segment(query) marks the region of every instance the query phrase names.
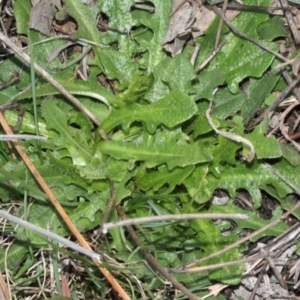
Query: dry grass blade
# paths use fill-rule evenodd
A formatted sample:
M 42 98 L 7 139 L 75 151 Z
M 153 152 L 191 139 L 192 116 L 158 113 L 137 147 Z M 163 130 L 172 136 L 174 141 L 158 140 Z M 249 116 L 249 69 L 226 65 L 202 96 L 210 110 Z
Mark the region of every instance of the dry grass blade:
M 11 299 L 9 289 L 5 281 L 3 276 L 2 275 L 0 271 L 0 299 L 3 300 L 9 300 Z
M 167 221 L 185 220 L 196 219 L 248 219 L 248 215 L 238 214 L 221 214 L 207 213 L 205 214 L 180 214 L 164 215 L 144 217 L 128 219 L 116 222 L 108 223 L 104 223 L 102 226 L 102 233 L 106 233 L 108 229 L 110 229 L 123 226 L 133 225 L 150 222 Z
M 24 227 L 28 228 L 30 230 L 37 232 L 37 233 L 49 238 L 50 239 L 66 246 L 74 250 L 92 258 L 98 260 L 100 260 L 100 256 L 99 254 L 95 252 L 80 246 L 75 243 L 56 234 L 48 230 L 47 230 L 35 225 L 16 217 L 6 212 L 7 211 L 0 210 L 0 217 Z
M 15 134 L 17 135 L 0 135 L 0 141 L 9 141 L 14 139 L 29 140 L 47 140 L 47 137 L 41 136 L 31 135 L 27 135 L 19 134 L 21 135 Z
M 223 24 L 223 20 L 224 19 L 220 18 L 218 29 L 216 36 L 215 47 L 215 49 L 216 51 L 219 45 L 220 38 Z M 222 12 L 225 14 L 227 8 L 228 2 L 228 0 L 225 0 L 223 3 Z
M 16 139 L 13 143 L 14 146 L 23 160 L 33 175 L 56 209 L 57 211 L 65 222 L 72 233 L 76 238 L 81 245 L 82 246 L 87 249 L 92 250 L 92 249 L 88 243 L 83 237 L 71 220 L 58 201 L 39 172 L 26 153 L 20 144 Z M 100 261 L 94 260 L 97 265 L 99 269 L 115 290 L 122 298 L 128 300 L 130 298 L 108 270 L 100 266 Z M 0 122 L 6 134 L 14 134 L 3 116 L 2 112 L 0 112 Z

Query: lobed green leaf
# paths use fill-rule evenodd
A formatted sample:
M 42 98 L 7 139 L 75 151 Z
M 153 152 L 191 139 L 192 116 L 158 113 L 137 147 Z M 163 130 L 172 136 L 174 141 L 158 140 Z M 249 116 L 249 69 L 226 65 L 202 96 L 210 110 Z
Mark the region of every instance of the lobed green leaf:
M 145 143 L 137 144 L 123 142 L 105 141 L 99 142 L 99 148 L 102 153 L 109 155 L 117 159 L 140 161 L 145 161 L 154 165 L 159 165 L 165 162 L 170 170 L 171 170 L 177 166 L 180 167 L 184 167 L 209 161 L 212 159 L 210 152 L 202 145 L 197 143 L 189 145 L 175 144 L 157 143 L 149 144 Z
M 166 125 L 168 128 L 172 128 L 182 123 L 192 117 L 197 111 L 197 107 L 193 100 L 185 94 L 177 90 L 172 92 L 167 96 L 155 102 L 148 105 L 137 104 L 137 103 L 127 105 L 120 109 L 112 110 L 111 114 L 104 120 L 100 127 L 103 131 L 110 132 L 114 128 L 119 125 L 123 126 L 124 131 L 128 131 L 131 123 L 135 121 L 140 121 L 144 122 L 149 133 L 153 134 L 158 126 L 162 124 Z

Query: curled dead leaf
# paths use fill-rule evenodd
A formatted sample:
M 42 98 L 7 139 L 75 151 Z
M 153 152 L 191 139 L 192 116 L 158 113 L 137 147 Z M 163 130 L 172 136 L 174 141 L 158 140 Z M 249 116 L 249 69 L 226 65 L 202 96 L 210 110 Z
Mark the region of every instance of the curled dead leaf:
M 52 24 L 55 30 L 62 33 L 71 35 L 72 34 L 76 31 L 77 25 L 75 22 L 71 21 L 67 21 L 66 23 L 62 24 L 58 24 L 58 23 L 54 21 L 53 24 Z
M 38 31 L 46 35 L 50 35 L 51 28 L 52 24 L 52 21 L 54 17 L 56 12 L 56 8 L 61 6 L 60 1 L 58 0 L 42 0 L 36 1 L 38 0 L 33 0 L 32 3 L 33 7 L 30 14 L 30 18 L 29 27 Z
M 214 18 L 215 14 L 210 10 L 203 6 L 197 1 L 193 0 L 182 3 L 182 0 L 174 0 L 172 5 L 173 9 L 173 13 L 171 15 L 167 32 L 163 41 L 163 47 L 174 56 L 182 52 L 183 47 L 191 37 L 195 38 L 203 34 L 203 33 L 209 26 Z

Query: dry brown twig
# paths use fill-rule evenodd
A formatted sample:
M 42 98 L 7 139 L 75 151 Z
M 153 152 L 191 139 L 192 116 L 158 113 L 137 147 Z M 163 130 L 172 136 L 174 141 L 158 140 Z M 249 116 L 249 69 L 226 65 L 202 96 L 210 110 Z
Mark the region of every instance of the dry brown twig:
M 196 44 L 194 48 L 194 50 L 192 56 L 190 60 L 191 64 L 194 66 L 196 60 L 200 50 L 200 45 L 198 44 Z
M 300 72 L 295 79 L 290 82 L 288 86 L 280 95 L 276 100 L 268 109 L 269 112 L 271 112 L 275 110 L 275 109 L 287 96 L 298 84 L 300 81 Z
M 284 71 L 283 69 L 282 74 L 288 85 L 292 83 L 293 80 L 292 79 L 288 72 L 285 69 Z M 300 92 L 298 88 L 296 86 L 292 91 L 294 95 L 298 101 L 299 103 L 300 101 Z
M 287 0 L 280 0 L 280 2 L 283 8 L 285 8 L 285 13 L 286 19 L 288 23 L 295 41 L 295 42 L 297 46 L 300 42 L 300 38 L 299 31 L 296 24 L 295 23 L 293 13 L 287 8 L 289 8 L 289 4 Z
M 300 150 L 300 146 L 289 136 L 285 125 L 284 124 L 285 119 L 290 112 L 296 107 L 300 104 L 299 103 L 295 98 L 291 99 L 286 100 L 280 104 L 289 104 L 288 106 L 279 116 L 278 124 L 266 135 L 268 137 L 272 135 L 278 131 L 280 129 L 282 134 L 286 140 L 290 141 L 299 152 Z
M 220 17 L 233 32 L 238 35 L 253 43 L 259 47 L 269 52 L 282 61 L 286 61 L 287 59 L 283 56 L 269 48 L 265 45 L 256 40 L 250 36 L 239 30 L 230 23 L 232 22 L 229 21 L 221 10 L 215 6 L 212 6 L 213 11 L 220 16 Z
M 258 287 L 261 282 L 267 267 L 267 262 L 264 262 L 264 264 L 255 284 L 254 288 L 251 293 L 251 295 L 249 299 L 250 300 L 254 300 L 256 295 L 256 290 L 257 292 Z
M 298 143 L 291 139 L 288 134 L 287 129 L 284 123 L 285 119 L 285 118 L 295 107 L 299 105 L 299 102 L 296 102 L 288 107 L 282 114 L 280 118 L 279 127 L 282 134 L 287 141 L 291 142 L 298 151 L 300 151 L 300 147 Z
M 265 115 L 272 113 L 276 108 L 278 106 L 284 101 L 290 92 L 294 90 L 300 81 L 300 72 L 295 79 L 291 81 L 284 91 L 279 95 L 274 103 L 265 110 L 263 114 L 260 115 L 257 119 L 255 123 L 257 124 L 258 123 L 265 117 Z
M 195 72 L 198 73 L 207 66 L 207 65 L 215 56 L 222 48 L 225 45 L 226 41 L 227 40 L 225 40 L 221 42 L 215 50 L 213 50 L 211 54 L 196 68 Z
M 233 10 L 244 11 L 251 11 L 258 12 L 267 13 L 270 15 L 282 15 L 284 11 L 291 11 L 290 7 L 285 8 L 287 7 L 271 6 L 270 7 L 251 5 L 246 5 L 238 3 L 230 3 L 227 5 L 227 9 Z
M 268 299 L 278 295 L 281 295 L 277 298 L 281 299 L 288 294 L 288 287 L 285 281 L 287 278 L 282 276 L 282 271 L 287 270 L 284 266 L 289 260 L 289 259 L 296 250 L 296 244 L 300 237 L 300 225 L 296 223 L 281 235 L 265 244 L 257 244 L 256 248 L 250 251 L 247 257 L 254 257 L 259 253 L 263 255 L 263 258 L 256 261 L 252 264 L 245 264 L 245 272 L 241 281 L 241 283 L 245 290 L 255 290 L 256 296 L 264 298 L 268 295 Z M 268 273 L 264 273 L 264 280 L 265 284 L 258 286 L 258 284 L 254 286 L 254 283 L 257 279 L 256 275 L 259 273 L 261 275 L 262 265 L 267 265 Z M 271 269 L 274 276 L 279 283 L 281 287 L 277 284 L 273 286 L 269 277 Z M 243 289 L 238 288 L 237 291 L 239 295 L 244 294 Z
M 220 19 L 217 32 L 216 36 L 215 45 L 215 50 L 217 50 L 219 43 L 222 29 L 223 25 L 223 20 L 221 17 Z M 224 0 L 223 4 L 222 9 L 223 14 L 225 15 L 228 3 L 228 0 Z
M 116 203 L 116 193 L 113 181 L 110 181 L 110 194 L 111 196 L 108 203 L 106 207 L 106 210 L 103 216 L 102 220 L 102 224 L 106 223 L 108 221 L 111 214 L 111 213 L 115 207 Z
M 176 221 L 180 220 L 201 219 L 248 219 L 248 215 L 238 214 L 228 214 L 208 213 L 202 214 L 198 213 L 200 214 L 180 214 L 164 215 L 154 216 L 135 218 L 128 219 L 116 222 L 109 223 L 105 223 L 101 226 L 101 230 L 103 233 L 107 233 L 107 230 L 118 227 L 126 226 L 131 225 L 135 225 L 143 223 L 163 221 Z

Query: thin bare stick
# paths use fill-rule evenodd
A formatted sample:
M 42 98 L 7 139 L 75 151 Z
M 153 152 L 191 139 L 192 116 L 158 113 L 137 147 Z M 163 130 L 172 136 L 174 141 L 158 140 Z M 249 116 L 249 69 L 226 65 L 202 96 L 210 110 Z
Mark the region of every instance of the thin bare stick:
M 221 17 L 220 19 L 217 32 L 216 36 L 215 47 L 215 51 L 218 47 L 219 43 L 222 29 L 223 25 L 223 20 Z M 227 9 L 228 1 L 229 0 L 224 0 L 223 4 L 222 9 L 223 14 L 225 15 L 226 9 Z
M 245 258 L 238 260 L 232 261 L 200 267 L 191 267 L 203 260 L 197 260 L 185 265 L 178 267 L 174 268 L 170 268 L 169 271 L 173 273 L 196 272 L 206 271 L 211 270 L 218 269 L 245 263 L 247 262 L 256 261 L 256 263 L 244 274 L 249 274 L 252 268 L 261 263 L 262 259 L 266 259 L 270 253 L 277 253 L 280 251 L 285 251 L 284 249 L 291 247 L 292 244 L 296 244 L 299 239 L 300 235 L 300 224 L 295 224 L 289 229 L 266 245 L 264 248 L 255 249 L 248 254 L 249 256 Z M 263 249 L 268 251 L 260 251 Z
M 98 126 L 99 126 L 101 122 L 100 121 L 94 114 L 83 105 L 82 105 L 80 101 L 71 94 L 58 82 L 47 72 L 41 67 L 35 63 L 34 62 L 34 67 L 35 71 L 39 74 L 56 89 L 63 95 L 76 107 L 81 111 L 87 116 L 88 116 L 93 123 Z M 9 38 L 8 38 L 0 32 L 0 39 L 20 57 L 29 65 L 31 60 L 29 56 L 20 49 L 13 43 L 11 42 Z
M 282 134 L 287 141 L 290 141 L 297 150 L 300 151 L 300 146 L 298 143 L 291 139 L 289 135 L 286 127 L 284 123 L 286 117 L 290 112 L 294 110 L 294 108 L 298 106 L 299 104 L 300 103 L 296 102 L 292 104 L 281 114 L 279 123 L 278 125 Z
M 218 269 L 226 268 L 231 266 L 243 264 L 247 262 L 256 261 L 256 260 L 265 258 L 266 257 L 262 254 L 256 254 L 256 255 L 238 260 L 221 263 L 215 264 L 199 267 L 189 267 L 197 263 L 198 265 L 199 261 L 199 260 L 190 264 L 187 266 L 183 266 L 175 268 L 170 268 L 167 270 L 171 273 L 191 273 L 200 272 Z
M 285 13 L 286 19 L 288 23 L 295 41 L 296 45 L 298 45 L 300 41 L 300 38 L 298 29 L 296 24 L 295 23 L 293 14 L 290 10 L 286 10 Z M 280 0 L 281 6 L 284 8 L 289 8 L 289 4 L 287 0 Z
M 289 86 L 292 82 L 292 79 L 289 73 L 284 69 L 282 72 L 282 74 L 284 78 L 288 84 Z M 294 87 L 294 89 L 292 91 L 295 97 L 298 101 L 299 103 L 300 101 L 300 92 L 298 88 L 296 87 Z
M 110 181 L 110 192 L 111 198 L 110 196 L 109 203 L 107 205 L 105 212 L 102 219 L 102 224 L 104 224 L 108 221 L 111 214 L 111 213 L 115 207 L 116 203 L 116 194 L 114 186 L 114 182 L 112 181 Z M 103 228 L 103 225 L 102 226 Z
M 206 116 L 209 123 L 213 130 L 218 134 L 224 137 L 237 142 L 240 143 L 246 144 L 250 149 L 250 153 L 244 158 L 249 162 L 250 162 L 254 159 L 255 155 L 255 149 L 253 144 L 248 140 L 236 134 L 224 131 L 218 130 L 215 126 L 210 116 L 211 111 L 212 107 L 212 103 L 211 101 L 208 109 L 206 112 Z
M 200 66 L 199 65 L 195 71 L 197 73 L 198 73 L 203 69 L 204 69 L 209 62 L 213 59 L 218 52 L 219 52 L 226 42 L 226 40 L 225 40 L 221 42 L 215 50 L 213 50 L 213 52 L 206 58 L 204 62 L 202 62 Z
M 290 82 L 288 86 L 279 96 L 276 100 L 268 109 L 269 112 L 272 112 L 287 96 L 292 90 L 296 88 L 297 85 L 300 81 L 300 72 L 297 77 L 291 82 Z
M 62 244 L 93 259 L 100 260 L 100 254 L 97 253 L 91 250 L 85 248 L 73 242 L 58 235 L 40 227 L 14 216 L 5 211 L 1 210 L 0 211 L 0 217 L 1 217 L 14 223 L 27 228 L 44 236 L 52 240 Z
M 281 287 L 287 290 L 288 290 L 288 286 L 287 284 L 278 270 L 273 260 L 266 254 L 266 262 L 268 263 L 272 270 L 275 276 L 279 282 Z M 264 251 L 264 249 L 261 249 L 262 254 Z
M 194 66 L 196 60 L 200 50 L 200 45 L 198 44 L 196 44 L 194 48 L 194 50 L 192 56 L 190 60 L 191 64 Z
M 87 249 L 92 250 L 89 244 L 84 238 L 73 223 L 70 218 L 62 207 L 41 175 L 26 153 L 18 141 L 17 139 L 10 143 L 12 143 L 34 177 L 48 197 L 51 202 L 66 224 L 72 233 L 83 247 Z M 94 261 L 99 268 L 99 269 L 105 277 L 110 283 L 115 291 L 119 294 L 121 298 L 125 300 L 129 300 L 130 298 L 108 270 L 102 267 L 99 260 L 94 259 Z M 2 126 L 5 133 L 13 135 L 13 133 L 10 127 L 6 121 L 1 111 L 0 112 L 0 123 Z
M 16 98 L 20 95 L 26 91 L 30 90 L 32 86 L 30 83 L 28 86 L 19 92 L 13 95 L 11 98 L 1 105 L 0 104 L 0 109 L 3 111 L 12 104 L 14 103 Z
M 183 0 L 176 8 L 172 7 L 172 9 L 174 9 L 172 13 L 170 15 L 171 18 L 177 11 L 180 11 L 178 10 L 182 8 L 181 7 L 189 0 Z M 173 5 L 175 2 L 176 1 L 173 1 Z
M 262 12 L 263 13 L 279 15 L 278 14 L 274 12 L 279 11 L 280 11 L 282 16 L 282 11 L 291 11 L 291 10 L 288 6 L 288 8 L 276 6 L 266 7 L 250 5 L 243 5 L 236 3 L 231 3 L 227 5 L 227 9 L 233 10 L 246 11 Z
M 9 141 L 17 139 L 22 140 L 40 140 L 44 141 L 48 139 L 47 137 L 41 136 L 20 134 L 12 135 L 0 135 L 0 141 Z
M 250 36 L 242 32 L 233 26 L 220 9 L 219 9 L 215 6 L 213 6 L 213 11 L 220 16 L 229 28 L 236 34 L 250 41 L 259 47 L 271 53 L 278 58 L 283 61 L 286 61 L 287 59 L 278 53 L 269 48 L 265 45 L 254 39 Z
M 187 299 L 196 300 L 201 300 L 201 298 L 199 298 L 191 292 L 184 286 L 178 281 L 170 275 L 168 271 L 161 265 L 159 263 L 146 249 L 145 251 L 142 243 L 135 232 L 133 228 L 129 225 L 128 224 L 127 229 L 128 231 L 135 244 L 138 246 L 147 260 L 158 272 L 164 276 L 167 280 L 171 282 L 174 287 L 179 290 L 189 298 Z M 120 205 L 117 205 L 116 208 L 120 216 L 125 220 L 127 217 L 123 211 Z
M 256 293 L 260 283 L 261 283 L 262 279 L 264 275 L 268 264 L 266 263 L 268 262 L 264 262 L 262 269 L 263 270 L 261 270 L 254 287 L 249 298 L 249 300 L 254 300 L 255 298 Z
M 300 72 L 295 79 L 290 82 L 286 89 L 282 92 L 281 93 L 273 104 L 266 109 L 255 121 L 255 124 L 257 124 L 262 121 L 262 120 L 265 116 L 265 115 L 269 114 L 274 111 L 276 107 L 280 105 L 286 98 L 288 94 L 292 91 L 298 87 L 296 87 L 300 81 Z M 250 122 L 250 119 L 249 120 Z
M 264 163 L 265 166 L 278 177 L 283 181 L 300 196 L 300 190 L 294 185 L 289 181 L 272 166 L 267 163 Z M 291 210 L 293 210 L 294 213 L 294 207 L 298 205 L 299 205 L 299 201 Z M 286 218 L 286 217 L 287 216 L 283 217 L 285 214 L 281 217 L 283 218 L 281 219 Z M 290 211 L 289 209 L 288 213 Z
M 127 219 L 120 221 L 116 222 L 106 223 L 102 225 L 101 229 L 104 234 L 106 234 L 108 229 L 110 229 L 123 226 L 133 225 L 152 222 L 165 221 L 176 221 L 180 220 L 201 219 L 246 219 L 250 218 L 246 215 L 242 214 L 227 214 L 213 213 L 209 213 L 207 214 L 177 214 L 167 215 L 153 216 Z

